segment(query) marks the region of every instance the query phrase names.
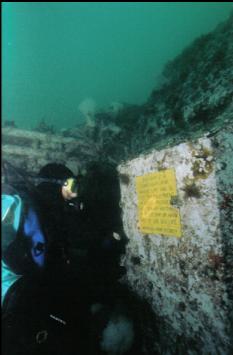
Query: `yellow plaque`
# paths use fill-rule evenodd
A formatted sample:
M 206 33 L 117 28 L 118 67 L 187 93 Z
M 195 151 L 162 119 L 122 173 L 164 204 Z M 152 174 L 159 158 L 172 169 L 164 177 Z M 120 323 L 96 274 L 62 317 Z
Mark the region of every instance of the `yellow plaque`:
M 136 188 L 138 199 L 139 225 L 140 231 L 147 234 L 158 234 L 166 236 L 170 236 L 181 237 L 181 226 L 179 209 L 171 206 L 170 202 L 172 196 L 176 196 L 177 192 L 176 185 L 175 169 L 168 169 L 157 172 L 148 174 L 142 176 L 136 177 Z

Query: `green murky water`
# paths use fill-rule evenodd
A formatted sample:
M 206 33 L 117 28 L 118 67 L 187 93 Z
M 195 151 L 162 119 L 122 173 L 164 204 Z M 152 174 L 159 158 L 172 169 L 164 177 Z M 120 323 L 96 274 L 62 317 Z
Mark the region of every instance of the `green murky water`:
M 19 3 L 2 3 L 2 44 L 3 102 L 2 113 L 3 121 L 14 121 L 17 127 L 30 129 L 35 127 L 42 120 L 58 129 L 72 127 L 84 120 L 82 111 L 89 107 L 95 109 L 108 108 L 112 102 L 143 104 L 160 81 L 160 74 L 165 64 L 176 56 L 197 37 L 213 30 L 217 24 L 226 20 L 232 8 L 232 3 L 223 2 L 197 3 L 141 3 L 91 3 L 73 3 L 69 2 L 53 3 L 19 2 Z

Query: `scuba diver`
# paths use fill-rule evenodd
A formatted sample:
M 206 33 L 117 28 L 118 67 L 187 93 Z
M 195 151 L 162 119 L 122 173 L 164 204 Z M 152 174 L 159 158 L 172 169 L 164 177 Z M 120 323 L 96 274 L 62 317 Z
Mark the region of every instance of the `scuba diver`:
M 28 307 L 30 303 L 26 295 L 30 295 L 26 290 L 39 282 L 46 264 L 47 240 L 45 232 L 41 223 L 39 210 L 33 198 L 33 190 L 26 186 L 19 174 L 15 173 L 15 187 L 12 180 L 13 167 L 4 161 L 3 163 L 2 206 L 2 258 L 1 262 L 2 284 L 2 295 L 1 293 L 3 337 L 2 348 L 5 355 L 12 355 L 17 354 L 19 345 L 23 350 L 25 343 L 25 337 L 23 333 L 22 325 L 24 321 L 24 314 L 26 303 Z
M 2 292 L 2 301 L 3 301 L 10 286 L 26 272 L 31 274 L 37 270 L 43 269 L 45 265 L 46 243 L 46 237 L 40 221 L 40 213 L 37 205 L 35 204 L 33 196 L 33 190 L 23 182 L 23 178 L 16 174 L 15 179 L 15 184 L 13 183 L 12 174 L 13 167 L 8 162 L 3 162 L 3 166 L 2 201 L 2 264 L 3 270 L 2 274 L 5 282 L 5 276 L 8 275 L 8 283 L 3 283 Z
M 80 203 L 80 197 L 78 193 L 78 181 L 70 169 L 61 164 L 55 163 L 49 163 L 40 170 L 38 175 L 34 179 L 34 183 L 36 186 L 38 202 L 41 207 L 43 222 L 47 231 L 49 238 L 48 244 L 49 264 L 51 268 L 61 267 L 69 265 L 70 260 L 69 259 L 68 250 L 70 239 L 74 233 L 71 229 L 71 224 L 74 228 L 76 232 L 78 228 L 79 216 L 82 209 L 82 203 Z
M 64 242 L 59 218 L 63 220 L 60 209 L 79 208 L 72 199 L 77 196 L 77 191 L 73 189 L 74 183 L 71 177 L 71 173 L 64 168 L 58 167 L 64 171 L 59 177 L 63 181 L 55 182 L 57 194 L 52 194 L 51 202 L 45 192 L 52 191 L 47 187 L 50 182 L 40 179 L 46 175 L 44 171 L 40 172 L 39 177 L 40 181 L 38 185 L 33 176 L 29 176 L 19 169 L 14 168 L 10 163 L 3 161 L 2 166 L 2 323 L 3 335 L 2 348 L 4 355 L 65 354 L 73 354 L 73 346 L 79 333 L 80 339 L 77 349 L 82 346 L 84 327 L 83 323 L 85 307 L 81 295 L 81 289 L 76 294 L 75 281 L 61 270 L 64 265 Z M 56 231 L 59 235 L 56 242 Z M 51 234 L 54 225 L 55 232 Z M 61 201 L 58 205 L 59 197 Z
M 33 192 L 33 197 L 40 209 L 41 219 L 47 235 L 48 259 L 47 266 L 63 266 L 69 263 L 68 253 L 69 237 L 72 233 L 71 223 L 76 233 L 78 229 L 77 226 L 80 219 L 80 212 L 83 208 L 83 205 L 78 194 L 78 180 L 71 171 L 64 165 L 56 163 L 49 163 L 42 168 L 37 175 L 32 175 L 26 174 L 18 168 L 16 170 L 8 161 L 3 162 L 3 176 L 8 184 L 12 186 L 17 190 L 22 191 L 26 189 Z

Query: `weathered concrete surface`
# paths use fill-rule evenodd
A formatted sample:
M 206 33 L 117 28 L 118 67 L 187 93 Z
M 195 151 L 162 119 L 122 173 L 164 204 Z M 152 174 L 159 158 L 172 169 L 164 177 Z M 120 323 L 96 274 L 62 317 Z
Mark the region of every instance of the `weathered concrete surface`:
M 121 262 L 127 268 L 127 274 L 125 280 L 138 294 L 149 301 L 155 313 L 162 320 L 159 325 L 160 339 L 151 339 L 155 352 L 162 354 L 232 354 L 232 323 L 233 240 L 232 216 L 233 212 L 233 125 L 231 124 L 211 137 L 205 136 L 194 141 L 189 141 L 170 148 L 159 151 L 154 151 L 148 155 L 143 155 L 118 167 L 121 186 L 121 196 L 122 214 L 124 229 L 129 239 L 126 253 Z M 174 202 L 180 211 L 182 234 L 180 238 L 157 235 L 143 235 L 138 228 L 138 203 L 135 182 L 135 177 L 169 168 L 174 168 L 176 173 L 177 187 L 177 197 Z

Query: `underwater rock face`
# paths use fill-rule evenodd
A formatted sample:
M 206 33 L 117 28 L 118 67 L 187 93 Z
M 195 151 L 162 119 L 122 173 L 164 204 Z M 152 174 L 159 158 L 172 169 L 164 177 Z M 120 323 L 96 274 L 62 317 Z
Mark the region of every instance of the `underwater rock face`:
M 207 131 L 214 131 L 224 124 L 224 120 L 233 120 L 233 13 L 227 21 L 219 25 L 214 31 L 198 38 L 178 56 L 166 65 L 162 73 L 163 81 L 151 94 L 148 100 L 142 105 L 123 108 L 114 119 L 114 123 L 121 129 L 120 133 L 112 142 L 112 154 L 114 159 L 123 160 L 133 159 L 142 153 L 149 152 L 151 148 L 160 149 L 180 143 L 186 139 L 200 138 Z
M 124 229 L 129 241 L 121 264 L 128 270 L 124 280 L 133 290 L 150 303 L 155 313 L 161 320 L 160 324 L 155 325 L 159 330 L 160 337 L 153 341 L 153 333 L 151 340 L 158 353 L 175 354 L 232 354 L 233 346 L 232 342 L 233 318 L 232 312 L 233 302 L 232 296 L 233 292 L 233 230 L 232 226 L 233 216 L 233 127 L 232 123 L 210 137 L 206 135 L 199 139 L 187 141 L 171 148 L 156 150 L 147 155 L 141 155 L 137 158 L 118 166 L 119 176 L 127 177 L 127 184 L 120 178 L 122 216 Z M 143 212 L 150 213 L 149 209 L 153 210 L 153 206 L 149 203 L 139 217 L 138 194 L 136 184 L 136 177 L 158 172 L 165 172 L 170 169 L 174 169 L 175 173 L 177 194 L 170 199 L 170 204 L 180 212 L 181 236 L 170 235 L 155 233 L 146 233 L 142 231 L 142 220 Z M 146 204 L 146 199 L 153 197 L 153 189 L 147 187 L 147 194 L 144 201 L 140 202 L 140 209 Z M 157 187 L 154 181 L 154 189 L 168 191 L 168 188 L 157 181 Z M 165 212 L 162 199 L 157 201 L 157 213 L 162 205 L 161 212 Z M 156 224 L 156 217 L 152 215 L 152 219 L 147 221 Z M 172 220 L 167 219 L 166 224 L 171 224 Z

